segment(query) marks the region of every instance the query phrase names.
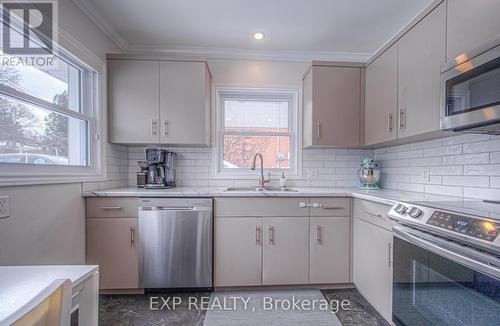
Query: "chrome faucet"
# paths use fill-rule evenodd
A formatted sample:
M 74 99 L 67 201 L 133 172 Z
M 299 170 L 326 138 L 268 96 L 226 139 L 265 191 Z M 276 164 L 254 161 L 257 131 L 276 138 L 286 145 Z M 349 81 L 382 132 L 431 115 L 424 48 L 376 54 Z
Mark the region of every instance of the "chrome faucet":
M 256 160 L 258 156 L 260 159 L 260 172 L 259 183 L 258 187 L 261 189 L 264 189 L 266 183 L 270 183 L 270 173 L 268 173 L 268 178 L 267 180 L 264 176 L 263 167 L 263 158 L 261 154 L 260 153 L 256 153 L 253 158 L 253 162 L 250 169 L 253 170 L 257 169 L 256 168 Z

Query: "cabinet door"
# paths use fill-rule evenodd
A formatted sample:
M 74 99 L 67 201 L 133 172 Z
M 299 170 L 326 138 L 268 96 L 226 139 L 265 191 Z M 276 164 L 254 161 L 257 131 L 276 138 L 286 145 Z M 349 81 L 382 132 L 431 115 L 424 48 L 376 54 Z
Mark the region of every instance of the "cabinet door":
M 355 217 L 353 223 L 353 281 L 359 291 L 377 310 L 386 320 L 391 321 L 392 317 L 392 234 L 391 232 L 359 219 Z
M 496 0 L 449 0 L 447 3 L 447 61 L 452 62 L 460 63 L 467 58 L 463 54 L 483 45 L 497 36 L 500 32 L 500 21 L 499 17 L 500 9 L 500 1 Z
M 329 283 L 350 283 L 350 217 L 311 217 L 310 222 L 310 283 L 314 284 Z
M 247 218 L 243 217 L 225 218 L 216 218 L 215 223 L 215 286 L 252 286 L 261 285 L 262 232 L 262 218 Z
M 366 68 L 366 84 L 365 117 L 365 144 L 370 145 L 395 140 L 397 135 L 396 129 L 397 113 L 397 46 L 393 45 Z
M 309 236 L 309 217 L 265 217 L 263 222 L 264 226 L 263 262 L 262 269 L 262 284 L 267 285 L 307 284 L 309 280 L 309 252 L 308 248 Z
M 325 146 L 339 146 L 343 147 L 356 146 L 360 146 L 360 122 L 361 68 L 344 67 L 313 66 L 313 118 L 315 134 L 313 134 L 314 145 Z
M 159 143 L 159 63 L 156 61 L 122 60 L 108 60 L 109 72 L 108 76 L 109 82 L 108 96 L 109 110 L 109 141 L 112 143 Z
M 443 2 L 406 34 L 399 41 L 398 90 L 399 122 L 399 138 L 411 136 L 439 130 L 440 126 L 440 69 L 445 60 L 446 7 Z
M 87 264 L 92 264 L 99 265 L 100 283 L 100 289 L 133 289 L 138 288 L 138 256 L 137 245 L 138 241 L 137 234 L 137 218 L 87 218 Z
M 176 144 L 184 144 L 209 145 L 210 108 L 209 97 L 208 91 L 209 89 L 209 78 L 207 78 L 208 71 L 204 62 L 186 62 L 162 61 L 160 64 L 160 97 L 161 143 Z

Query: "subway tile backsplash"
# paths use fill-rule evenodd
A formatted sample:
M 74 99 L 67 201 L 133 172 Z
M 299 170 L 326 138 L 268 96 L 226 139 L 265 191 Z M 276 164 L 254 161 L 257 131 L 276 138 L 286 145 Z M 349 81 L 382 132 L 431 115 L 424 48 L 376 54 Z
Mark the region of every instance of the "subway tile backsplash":
M 288 179 L 289 186 L 304 187 L 349 187 L 358 185 L 357 169 L 363 156 L 373 154 L 373 150 L 341 149 L 304 149 L 303 154 L 302 166 L 303 172 L 302 179 Z M 253 179 L 215 179 L 212 175 L 212 149 L 203 147 L 164 148 L 178 153 L 177 162 L 177 186 L 192 187 L 214 187 L 257 186 L 257 173 Z M 130 186 L 136 186 L 136 174 L 138 170 L 137 161 L 143 159 L 145 146 L 129 146 L 128 151 L 128 182 Z M 273 185 L 278 185 L 279 181 L 276 177 L 273 181 Z
M 434 140 L 376 149 L 374 155 L 380 166 L 382 171 L 381 185 L 385 188 L 447 195 L 500 200 L 500 162 L 500 137 L 484 135 L 460 135 Z
M 288 179 L 289 186 L 304 187 L 352 187 L 358 185 L 357 171 L 362 157 L 366 155 L 374 155 L 380 166 L 382 173 L 381 184 L 383 188 L 427 193 L 500 200 L 500 137 L 483 135 L 459 135 L 456 136 L 409 144 L 387 147 L 373 150 L 347 149 L 304 149 L 302 157 L 302 179 Z M 212 177 L 212 149 L 204 147 L 169 148 L 178 153 L 177 168 L 177 182 L 179 186 L 190 187 L 218 187 L 255 186 L 258 179 L 216 179 Z M 107 147 L 107 157 L 108 181 L 104 182 L 84 184 L 84 190 L 102 189 L 136 185 L 137 160 L 143 159 L 144 146 L 126 146 L 110 144 Z M 277 185 L 279 181 L 275 179 L 272 184 Z

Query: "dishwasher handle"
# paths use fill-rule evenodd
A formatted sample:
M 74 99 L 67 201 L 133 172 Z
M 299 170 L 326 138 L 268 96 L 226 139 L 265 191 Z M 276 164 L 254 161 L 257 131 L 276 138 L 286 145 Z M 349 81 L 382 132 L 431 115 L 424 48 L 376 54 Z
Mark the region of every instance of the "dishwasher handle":
M 199 211 L 212 210 L 212 207 L 204 207 L 184 206 L 139 206 L 139 210 L 142 211 Z

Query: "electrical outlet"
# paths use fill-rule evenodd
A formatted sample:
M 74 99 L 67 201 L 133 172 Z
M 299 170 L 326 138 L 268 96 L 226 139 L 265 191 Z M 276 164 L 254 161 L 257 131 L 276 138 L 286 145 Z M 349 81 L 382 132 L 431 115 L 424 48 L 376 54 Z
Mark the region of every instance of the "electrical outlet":
M 309 168 L 308 171 L 308 178 L 311 179 L 317 179 L 318 177 L 318 170 L 315 168 Z
M 424 182 L 430 182 L 430 169 L 427 168 L 422 171 L 422 177 Z
M 7 196 L 0 196 L 0 218 L 6 218 L 10 216 L 10 198 Z

